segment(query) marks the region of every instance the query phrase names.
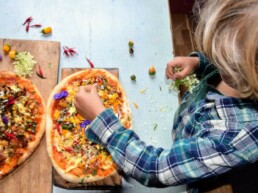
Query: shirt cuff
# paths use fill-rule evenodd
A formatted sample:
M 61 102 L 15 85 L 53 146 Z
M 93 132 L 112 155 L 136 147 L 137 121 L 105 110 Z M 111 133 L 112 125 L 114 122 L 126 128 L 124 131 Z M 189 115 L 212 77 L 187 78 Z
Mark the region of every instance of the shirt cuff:
M 99 142 L 99 141 L 105 145 L 106 144 L 107 144 L 108 139 L 112 134 L 115 131 L 122 127 L 123 127 L 118 118 L 114 114 L 112 109 L 107 109 L 102 112 L 94 119 L 90 125 L 90 127 L 85 131 L 86 137 L 94 142 L 100 143 Z
M 200 62 L 199 61 L 199 65 L 198 69 L 195 72 L 198 78 L 200 78 L 203 74 L 205 71 L 207 66 L 210 62 L 205 56 L 202 52 L 193 52 L 188 56 L 193 57 L 198 57 Z

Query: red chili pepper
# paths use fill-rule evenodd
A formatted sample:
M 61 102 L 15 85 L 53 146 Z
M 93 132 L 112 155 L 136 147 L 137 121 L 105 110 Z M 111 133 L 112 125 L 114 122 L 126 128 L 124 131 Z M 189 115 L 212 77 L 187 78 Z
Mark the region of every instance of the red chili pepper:
M 94 64 L 86 57 L 86 59 L 88 62 L 91 68 L 94 68 Z
M 26 26 L 26 32 L 30 31 L 29 30 L 29 26 L 30 28 L 29 22 Z
M 33 19 L 32 17 L 28 17 L 23 24 L 24 26 L 26 23 L 30 23 Z
M 61 128 L 59 124 L 57 123 L 55 123 L 56 128 L 59 134 L 61 135 Z
M 63 46 L 63 51 L 64 49 L 63 54 L 64 54 L 68 57 L 73 56 L 75 54 L 79 54 L 73 49 L 75 48 L 70 48 L 66 46 Z
M 43 72 L 40 65 L 38 65 L 39 67 L 39 72 L 36 72 L 36 73 L 38 76 L 39 77 L 43 79 L 46 79 L 46 77 L 44 77 Z
M 42 26 L 41 24 L 33 24 L 35 25 L 31 25 L 30 27 L 34 27 L 38 28 Z
M 4 134 L 10 139 L 13 139 L 17 141 L 18 141 L 18 140 L 15 134 L 13 133 L 9 133 L 5 131 L 4 130 Z

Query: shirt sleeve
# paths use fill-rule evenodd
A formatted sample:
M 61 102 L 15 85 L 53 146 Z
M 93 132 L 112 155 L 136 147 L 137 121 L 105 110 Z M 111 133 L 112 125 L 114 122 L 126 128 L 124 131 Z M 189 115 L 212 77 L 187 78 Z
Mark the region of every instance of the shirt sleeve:
M 233 153 L 231 148 L 227 145 L 215 141 L 210 138 L 192 138 L 175 141 L 170 149 L 156 148 L 150 145 L 146 145 L 132 130 L 125 129 L 121 124 L 111 109 L 107 109 L 94 119 L 86 133 L 87 137 L 92 136 L 92 132 L 96 138 L 97 137 L 108 150 L 116 163 L 126 174 L 130 175 L 142 184 L 146 186 L 152 186 L 156 187 L 165 186 L 184 184 L 192 182 L 198 179 L 213 176 L 227 171 L 232 167 L 232 163 L 236 165 L 239 160 Z
M 188 56 L 193 57 L 198 57 L 200 62 L 199 65 L 199 66 L 195 72 L 196 75 L 198 79 L 202 79 L 204 77 L 208 74 L 215 70 L 216 68 L 205 56 L 202 52 L 193 52 Z

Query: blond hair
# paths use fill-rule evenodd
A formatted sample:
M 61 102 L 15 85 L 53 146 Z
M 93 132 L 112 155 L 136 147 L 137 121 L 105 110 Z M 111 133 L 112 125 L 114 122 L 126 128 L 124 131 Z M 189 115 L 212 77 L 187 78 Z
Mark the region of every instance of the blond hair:
M 203 52 L 206 56 L 219 70 L 222 76 L 227 78 L 231 85 L 239 91 L 242 98 L 258 99 L 258 0 L 206 0 L 203 4 L 199 4 L 202 8 L 199 16 L 198 23 L 195 34 L 195 38 L 198 49 Z

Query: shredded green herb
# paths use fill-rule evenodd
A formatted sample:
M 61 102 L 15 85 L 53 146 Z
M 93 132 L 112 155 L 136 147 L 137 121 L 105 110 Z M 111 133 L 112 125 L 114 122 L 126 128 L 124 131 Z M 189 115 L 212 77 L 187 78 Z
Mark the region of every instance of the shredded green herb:
M 33 73 L 33 70 L 34 66 L 37 62 L 35 61 L 33 56 L 28 52 L 18 52 L 15 57 L 15 61 L 13 62 L 14 66 L 14 73 L 19 76 L 26 77 L 31 77 Z

